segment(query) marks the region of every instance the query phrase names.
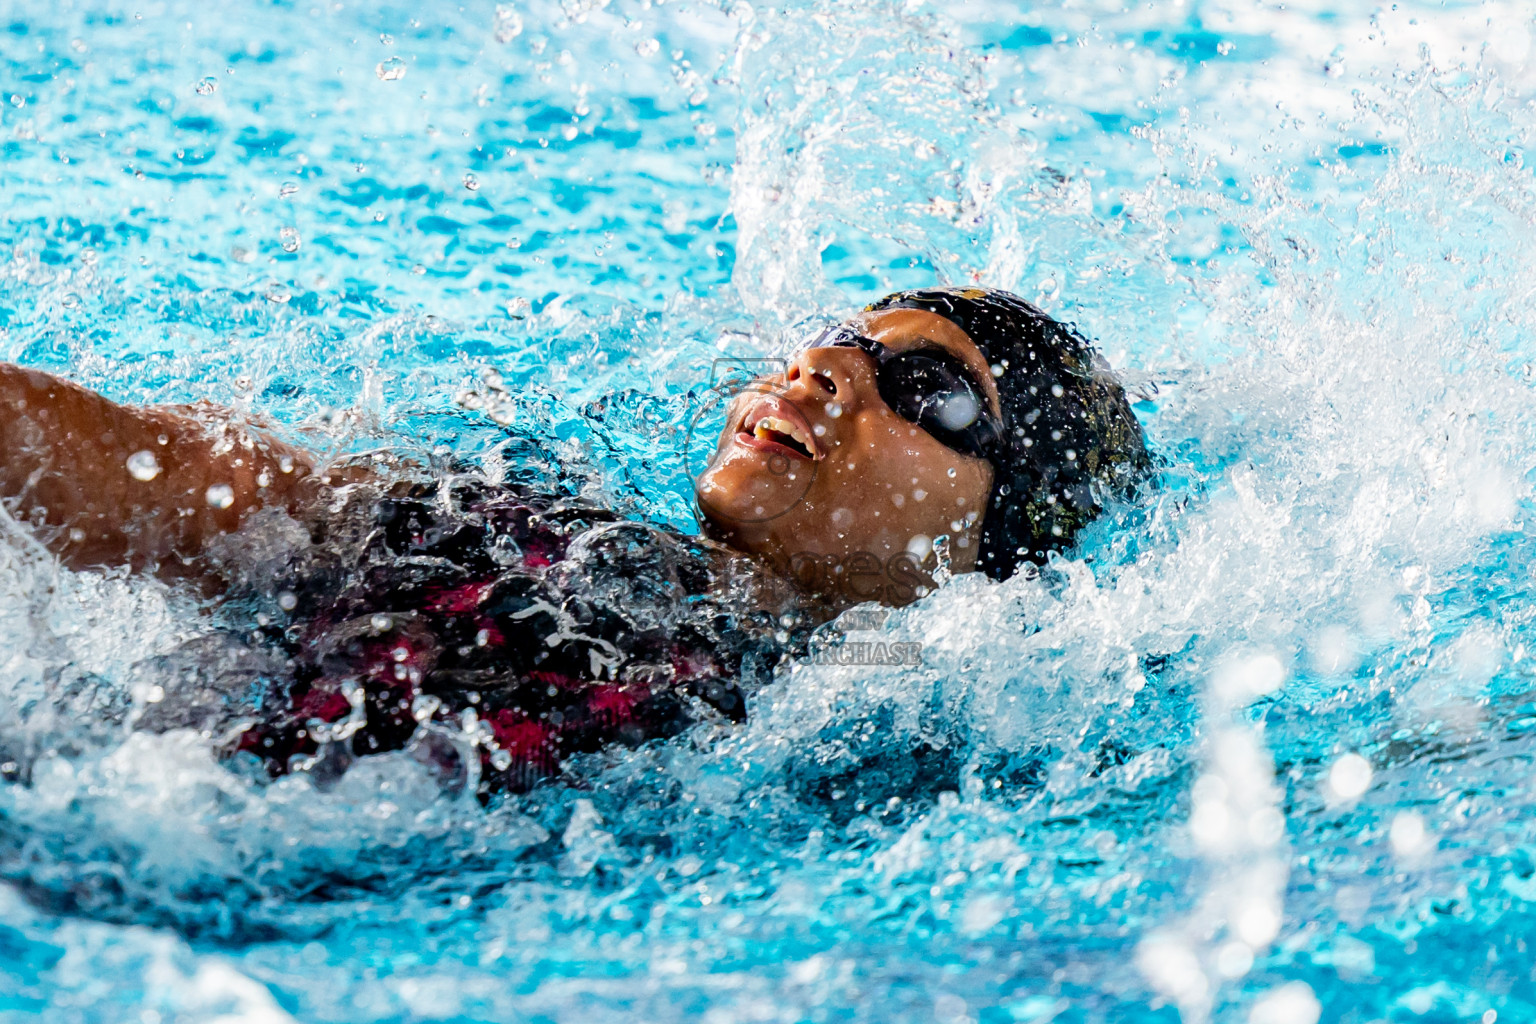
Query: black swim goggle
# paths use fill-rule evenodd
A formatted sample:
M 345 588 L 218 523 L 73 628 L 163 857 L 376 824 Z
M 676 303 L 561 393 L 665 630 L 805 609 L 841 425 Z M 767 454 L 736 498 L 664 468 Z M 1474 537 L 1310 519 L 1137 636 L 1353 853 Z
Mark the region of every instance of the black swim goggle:
M 962 360 L 936 345 L 897 351 L 844 325 L 834 325 L 820 332 L 796 350 L 796 354 L 818 347 L 858 347 L 876 362 L 876 379 L 879 395 L 892 410 L 955 451 L 990 460 L 998 450 L 1003 434 L 1001 420 L 990 410 L 985 391 Z

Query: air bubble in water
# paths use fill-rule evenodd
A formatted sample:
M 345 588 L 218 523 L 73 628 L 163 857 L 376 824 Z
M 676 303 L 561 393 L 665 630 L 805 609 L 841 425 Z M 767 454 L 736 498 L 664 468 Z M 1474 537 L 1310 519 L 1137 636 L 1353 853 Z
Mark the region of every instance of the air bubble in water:
M 227 484 L 216 484 L 206 488 L 205 499 L 208 505 L 217 509 L 226 509 L 234 504 L 234 495 L 233 488 Z
M 395 81 L 404 77 L 407 69 L 406 61 L 397 56 L 393 56 L 379 63 L 376 67 L 376 76 L 383 81 Z
M 293 253 L 299 250 L 301 242 L 298 230 L 294 227 L 282 227 L 280 231 L 280 245 L 284 252 Z
M 503 44 L 508 43 L 522 33 L 524 25 L 520 14 L 513 6 L 506 4 L 499 4 L 495 9 L 494 36 L 496 42 Z
M 466 173 L 463 178 L 463 184 L 465 188 L 471 191 L 475 191 L 479 189 L 480 185 L 479 179 L 472 173 Z
M 161 468 L 154 454 L 147 450 L 141 450 L 134 453 L 127 459 L 126 465 L 129 472 L 136 480 L 147 482 L 156 478 L 161 473 Z
M 653 38 L 637 42 L 634 48 L 637 55 L 647 58 L 655 55 L 660 50 L 660 44 L 657 39 Z
M 290 181 L 286 181 L 281 184 L 278 194 L 280 198 L 288 199 L 295 195 L 299 190 L 297 183 Z
M 205 96 L 209 96 L 216 92 L 218 84 L 214 77 L 209 76 L 201 79 L 195 84 L 195 91 L 198 95 Z

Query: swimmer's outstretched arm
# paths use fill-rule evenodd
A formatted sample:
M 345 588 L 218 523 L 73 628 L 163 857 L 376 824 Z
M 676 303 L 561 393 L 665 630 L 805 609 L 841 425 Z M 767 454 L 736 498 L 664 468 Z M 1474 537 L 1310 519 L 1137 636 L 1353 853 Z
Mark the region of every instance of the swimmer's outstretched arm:
M 71 568 L 126 565 L 176 578 L 202 574 L 201 556 L 209 539 L 237 529 L 243 518 L 258 507 L 273 505 L 297 512 L 315 499 L 314 457 L 251 429 L 228 411 L 212 406 L 121 406 L 77 385 L 42 372 L 0 363 L 0 501 L 17 520 L 30 524 L 41 540 Z

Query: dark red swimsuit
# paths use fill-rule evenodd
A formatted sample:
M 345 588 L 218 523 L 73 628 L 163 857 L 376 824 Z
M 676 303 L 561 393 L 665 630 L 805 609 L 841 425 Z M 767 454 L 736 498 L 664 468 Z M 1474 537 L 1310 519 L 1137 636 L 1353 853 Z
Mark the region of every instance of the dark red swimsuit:
M 246 600 L 268 605 L 266 635 L 284 652 L 285 678 L 267 683 L 259 714 L 246 712 L 228 752 L 256 757 L 275 775 L 330 754 L 364 755 L 402 748 L 421 727 L 451 731 L 478 751 L 481 792 L 524 788 L 557 772 L 571 755 L 675 734 L 703 716 L 745 717 L 745 693 L 766 680 L 800 631 L 785 629 L 794 618 L 761 610 L 784 599 L 782 588 L 700 541 L 584 507 L 465 477 L 448 484 L 369 502 L 352 516 L 350 541 L 322 536 L 317 547 L 353 551 L 315 571 L 248 593 Z

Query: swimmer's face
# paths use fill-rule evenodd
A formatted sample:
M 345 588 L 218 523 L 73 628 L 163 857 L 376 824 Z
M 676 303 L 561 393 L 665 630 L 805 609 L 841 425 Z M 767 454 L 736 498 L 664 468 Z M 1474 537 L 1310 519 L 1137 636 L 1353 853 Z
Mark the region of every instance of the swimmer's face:
M 713 461 L 695 484 L 706 533 L 734 547 L 763 557 L 839 605 L 868 600 L 904 605 L 932 587 L 933 541 L 947 536 L 951 571 L 973 571 L 994 470 L 985 459 L 955 450 L 888 407 L 877 386 L 875 358 L 857 346 L 807 348 L 792 359 L 783 373 L 762 377 L 733 401 Z M 849 325 L 892 352 L 938 347 L 958 359 L 983 391 L 993 415 L 1001 417 L 997 388 L 985 358 L 967 334 L 949 320 L 926 311 L 901 309 L 862 314 Z

